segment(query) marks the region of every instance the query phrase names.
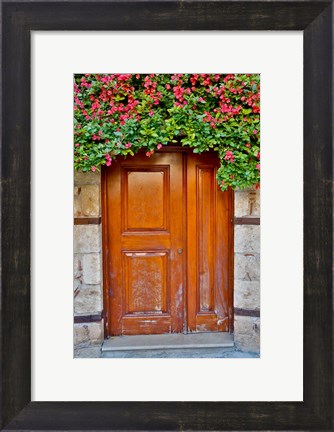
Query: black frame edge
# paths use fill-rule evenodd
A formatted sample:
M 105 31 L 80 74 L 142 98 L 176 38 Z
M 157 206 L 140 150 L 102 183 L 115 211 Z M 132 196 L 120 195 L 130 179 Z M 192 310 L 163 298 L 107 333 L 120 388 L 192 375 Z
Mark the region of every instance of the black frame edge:
M 333 2 L 301 1 L 296 2 L 209 2 L 123 2 L 109 9 L 114 15 L 112 22 L 116 29 L 138 28 L 143 29 L 152 23 L 152 29 L 175 29 L 216 29 L 220 22 L 223 29 L 235 28 L 236 12 L 239 11 L 237 29 L 304 29 L 304 152 L 304 198 L 304 240 L 305 291 L 304 336 L 304 403 L 243 403 L 186 403 L 134 402 L 122 403 L 82 402 L 66 403 L 30 402 L 31 365 L 30 360 L 30 130 L 30 84 L 30 29 L 41 29 L 96 29 L 100 19 L 104 30 L 111 24 L 101 14 L 103 10 L 97 2 L 94 16 L 87 16 L 88 7 L 67 21 L 66 14 L 89 2 L 2 2 L 2 95 L 1 178 L 1 368 L 1 427 L 5 430 L 259 430 L 331 430 L 333 426 L 332 404 L 333 400 L 332 375 L 333 362 L 332 221 L 331 215 L 333 200 L 332 191 L 333 95 Z M 129 13 L 126 24 L 122 24 L 122 14 L 128 7 Z M 198 12 L 207 12 L 205 19 L 195 19 Z M 184 24 L 191 5 L 195 8 Z M 216 4 L 218 13 L 209 8 Z M 234 15 L 228 23 L 228 12 Z M 282 12 L 289 10 L 287 19 Z M 138 12 L 139 22 L 134 21 Z M 246 23 L 249 14 L 253 18 Z M 281 12 L 277 15 L 278 3 Z
M 333 390 L 331 384 L 333 380 L 333 276 L 332 272 L 333 254 L 333 136 L 333 103 L 334 99 L 333 82 L 333 30 L 333 3 L 304 30 L 304 402 L 310 403 L 316 414 L 327 424 L 332 426 Z

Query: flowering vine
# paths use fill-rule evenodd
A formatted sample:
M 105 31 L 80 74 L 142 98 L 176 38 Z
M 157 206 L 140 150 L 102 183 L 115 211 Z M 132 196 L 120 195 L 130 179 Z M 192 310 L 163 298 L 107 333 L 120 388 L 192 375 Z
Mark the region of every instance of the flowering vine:
M 217 151 L 221 164 L 217 174 L 217 180 L 222 190 L 232 187 L 243 188 L 259 184 L 260 178 L 260 76 L 256 74 L 87 74 L 74 76 L 74 166 L 76 170 L 95 171 L 102 165 L 111 166 L 114 159 L 118 156 L 132 156 L 143 148 L 148 157 L 169 143 L 179 142 L 183 145 L 193 148 L 193 153 L 201 153 L 211 149 Z

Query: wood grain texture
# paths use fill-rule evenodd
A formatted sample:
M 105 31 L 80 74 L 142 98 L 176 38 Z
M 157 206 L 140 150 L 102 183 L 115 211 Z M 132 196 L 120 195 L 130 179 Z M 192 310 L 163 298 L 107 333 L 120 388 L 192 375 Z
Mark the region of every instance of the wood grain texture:
M 74 225 L 86 225 L 97 224 L 101 224 L 101 217 L 81 217 L 79 218 L 74 218 Z
M 260 310 L 253 310 L 238 308 L 234 308 L 234 315 L 242 316 L 259 317 L 260 317 Z
M 137 1 L 117 0 L 119 1 L 69 1 L 65 2 L 47 1 L 29 1 L 20 4 L 19 8 L 15 7 L 15 1 L 11 8 L 7 5 L 7 10 L 11 9 L 11 13 L 15 20 L 24 21 L 32 28 L 40 30 L 171 30 L 302 30 L 308 26 L 317 15 L 321 13 L 330 2 L 322 1 L 248 1 L 206 1 L 196 0 L 192 1 L 172 0 L 147 1 L 143 0 Z
M 99 322 L 103 319 L 102 318 L 103 313 L 98 313 L 98 314 L 80 315 L 78 315 L 74 316 L 74 323 L 84 323 L 95 322 Z
M 4 10 L 3 17 L 2 38 L 2 109 L 1 188 L 1 354 L 1 424 L 4 425 L 30 402 L 31 363 L 30 352 L 31 337 L 30 312 L 30 181 L 31 174 L 30 163 L 30 38 L 27 25 L 11 19 Z M 13 46 L 17 47 L 13 56 Z
M 333 1 L 295 1 L 206 2 L 202 1 L 130 2 L 58 2 L 34 1 L 2 3 L 2 74 L 1 227 L 1 427 L 10 430 L 306 430 L 333 430 L 332 396 L 333 338 L 332 316 L 332 182 L 333 98 Z M 121 30 L 132 29 L 165 30 L 190 29 L 225 30 L 304 30 L 304 135 L 305 139 L 304 164 L 305 179 L 304 194 L 305 227 L 304 232 L 305 288 L 304 307 L 304 402 L 296 403 L 283 402 L 233 403 L 45 403 L 38 402 L 28 403 L 30 399 L 30 252 L 29 228 L 30 208 L 30 30 Z
M 7 426 L 6 430 L 50 430 L 55 427 L 59 430 L 122 431 L 219 431 L 223 430 L 230 431 L 259 430 L 270 431 L 277 430 L 278 426 L 285 431 L 293 431 L 298 423 L 298 430 L 310 431 L 329 430 L 331 425 L 323 422 L 303 403 L 291 402 L 276 403 L 264 402 L 260 403 L 230 402 L 223 403 L 215 402 L 148 402 L 109 402 L 56 402 L 52 403 L 44 402 L 32 402 L 18 414 L 16 418 Z
M 234 224 L 237 225 L 260 225 L 260 217 L 254 217 L 250 216 L 252 217 L 234 217 Z
M 230 331 L 231 318 L 230 313 L 232 305 L 230 294 L 231 289 L 229 275 L 231 271 L 229 257 L 233 252 L 230 241 L 230 231 L 233 231 L 230 196 L 234 194 L 231 190 L 222 193 L 216 182 L 216 171 L 219 166 L 219 159 L 215 152 L 208 152 L 198 155 L 188 152 L 187 157 L 187 278 L 187 309 L 188 331 Z
M 232 191 L 221 192 L 216 181 L 216 172 L 219 166 L 219 159 L 215 151 L 197 155 L 187 151 L 182 152 L 170 150 L 154 154 L 150 159 L 143 152 L 129 159 L 118 159 L 111 168 L 103 169 L 106 180 L 103 184 L 104 232 L 104 276 L 105 306 L 109 320 L 107 335 L 161 334 L 185 331 L 189 332 L 230 331 L 231 319 L 233 282 L 229 276 L 231 272 L 229 256 L 234 253 L 230 243 L 233 231 L 231 199 Z
M 332 403 L 333 391 L 328 384 L 333 382 L 333 359 L 330 355 L 333 351 L 333 220 L 333 128 L 334 122 L 333 102 L 334 98 L 333 83 L 333 4 L 315 19 L 305 31 L 304 36 L 304 187 L 304 397 L 305 403 L 311 405 L 318 416 L 328 424 L 331 420 L 333 407 Z
M 182 331 L 184 319 L 183 294 L 183 255 L 176 252 L 183 247 L 183 153 L 155 153 L 149 159 L 143 152 L 127 159 L 117 159 L 111 168 L 104 169 L 107 182 L 103 182 L 103 206 L 106 210 L 103 219 L 105 240 L 104 241 L 104 290 L 107 291 L 105 307 L 108 312 L 108 335 L 159 334 Z

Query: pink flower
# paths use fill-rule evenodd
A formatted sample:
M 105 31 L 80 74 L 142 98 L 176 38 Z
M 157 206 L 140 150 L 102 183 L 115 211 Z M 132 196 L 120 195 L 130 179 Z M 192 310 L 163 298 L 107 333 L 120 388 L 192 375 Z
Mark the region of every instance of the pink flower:
M 171 87 L 170 84 L 166 84 L 166 86 L 165 86 L 168 91 Z
M 260 152 L 258 152 L 257 157 L 259 160 L 260 158 Z
M 129 148 L 133 145 L 132 144 L 128 142 L 128 143 L 125 144 L 125 148 Z
M 146 152 L 146 156 L 149 157 L 154 153 L 154 150 L 153 150 Z
M 162 144 L 158 144 L 157 146 L 157 150 L 158 149 L 162 148 Z
M 253 131 L 254 134 L 257 134 L 258 131 L 255 129 Z
M 111 164 L 111 160 L 107 160 L 106 162 L 106 166 L 110 166 Z
M 246 147 L 250 148 L 251 147 L 250 143 L 245 144 Z
M 230 162 L 233 163 L 234 161 L 234 156 L 232 151 L 226 151 L 225 157 L 224 158 L 225 160 Z
M 94 166 L 92 166 L 91 169 L 94 173 L 96 171 L 96 167 Z
M 260 169 L 260 164 L 257 164 L 256 167 L 259 171 Z
M 76 143 L 78 144 L 75 144 L 76 147 L 80 147 L 80 144 Z

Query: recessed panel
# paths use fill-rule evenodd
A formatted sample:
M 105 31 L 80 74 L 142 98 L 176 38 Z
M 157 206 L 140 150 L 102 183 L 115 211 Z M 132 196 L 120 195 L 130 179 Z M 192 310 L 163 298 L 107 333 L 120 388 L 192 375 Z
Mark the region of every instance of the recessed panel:
M 123 214 L 124 231 L 148 231 L 167 230 L 169 191 L 169 182 L 168 169 L 163 167 L 159 169 L 155 167 L 154 169 L 143 169 L 139 170 L 131 169 L 125 169 L 123 177 L 123 183 L 122 187 L 124 191 Z
M 126 308 L 126 314 L 144 313 L 159 314 L 167 312 L 167 283 L 168 273 L 167 269 L 168 257 L 167 252 L 126 252 L 124 255 L 124 262 L 126 279 L 125 282 Z
M 206 312 L 212 311 L 214 307 L 214 278 L 215 250 L 215 236 L 214 232 L 215 216 L 215 204 L 214 195 L 215 187 L 214 183 L 215 179 L 215 167 L 197 167 L 197 195 L 198 225 L 197 229 L 198 241 L 198 282 L 199 312 Z

